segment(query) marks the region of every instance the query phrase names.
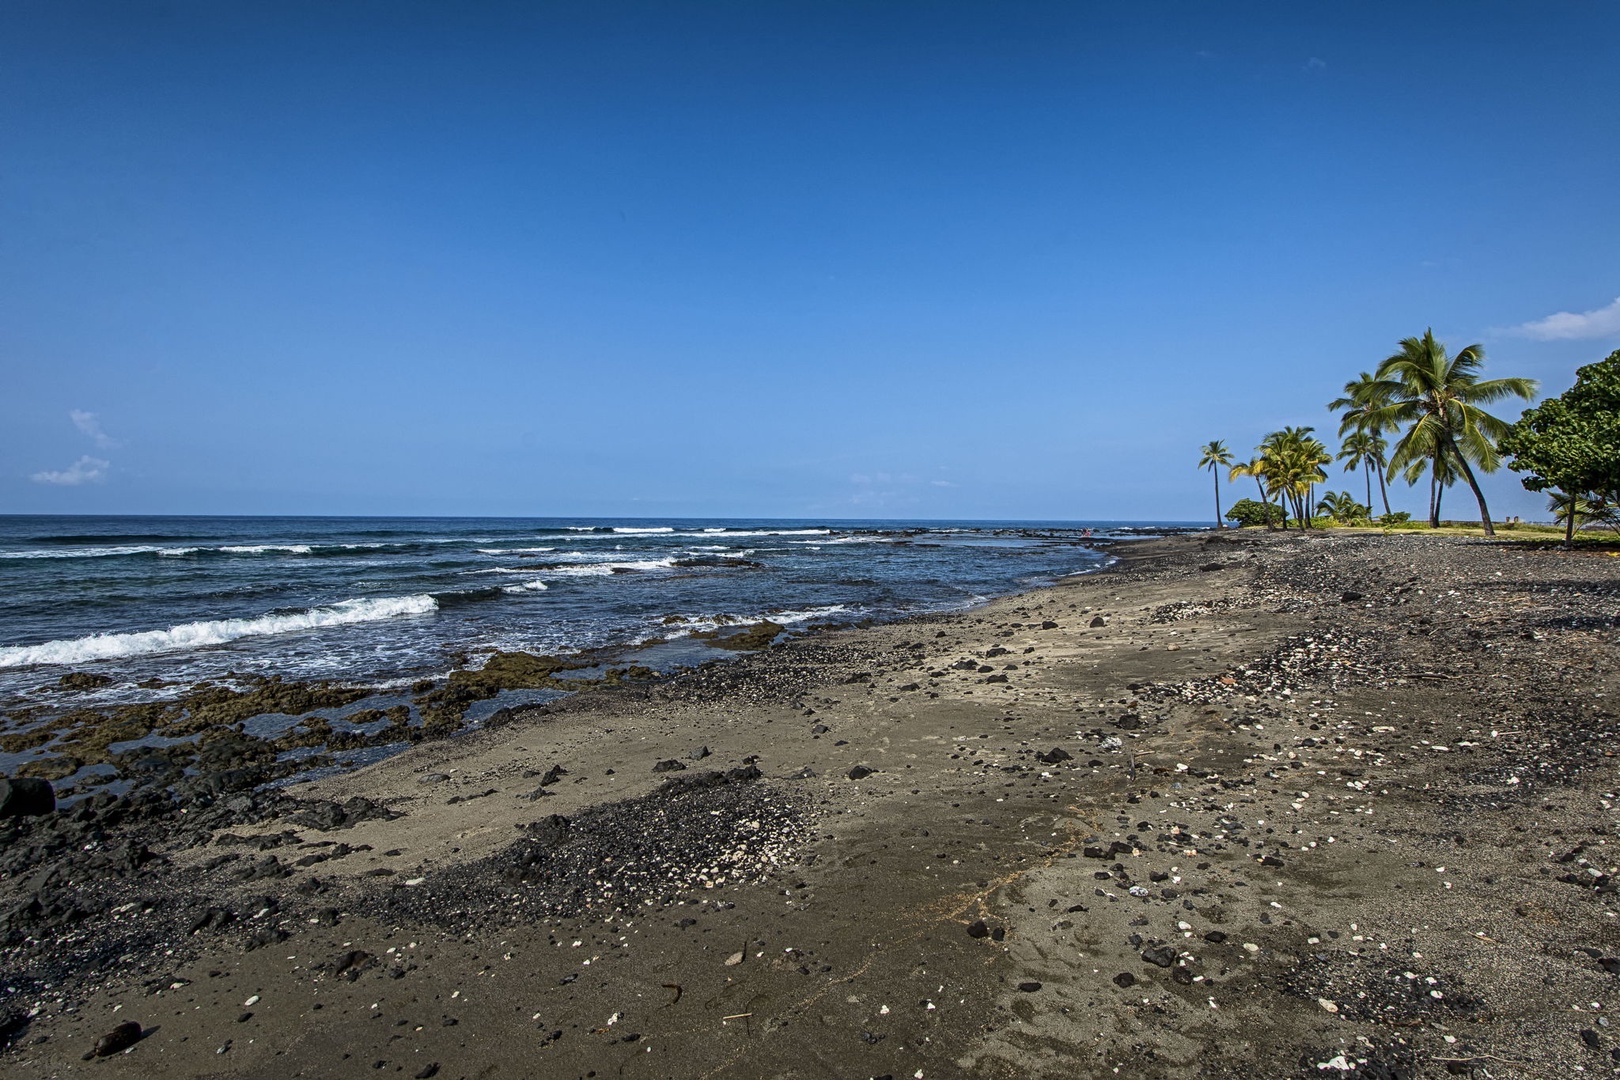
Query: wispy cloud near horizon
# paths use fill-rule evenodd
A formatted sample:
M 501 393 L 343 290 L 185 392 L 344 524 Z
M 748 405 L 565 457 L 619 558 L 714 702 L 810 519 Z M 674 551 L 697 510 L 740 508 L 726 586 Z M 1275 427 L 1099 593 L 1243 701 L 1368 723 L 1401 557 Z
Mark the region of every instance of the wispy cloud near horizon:
M 1508 330 L 1510 334 L 1544 341 L 1561 340 L 1588 340 L 1620 334 L 1620 297 L 1603 307 L 1580 313 L 1561 311 L 1541 319 L 1521 324 Z
M 60 486 L 75 486 L 103 481 L 110 465 L 109 461 L 84 455 L 66 469 L 41 471 L 31 475 L 30 479 L 37 483 Z

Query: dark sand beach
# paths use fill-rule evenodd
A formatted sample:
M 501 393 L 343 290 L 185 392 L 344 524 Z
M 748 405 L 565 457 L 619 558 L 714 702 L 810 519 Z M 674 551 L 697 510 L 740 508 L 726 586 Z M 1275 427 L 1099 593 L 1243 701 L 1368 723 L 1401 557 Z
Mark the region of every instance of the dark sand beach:
M 6 1076 L 198 1077 L 1545 1077 L 1620 1070 L 1620 1024 L 1609 1026 L 1620 970 L 1614 692 L 1620 560 L 1605 554 L 1407 534 L 1242 532 L 1118 544 L 1116 566 L 958 614 L 823 632 L 660 681 L 600 687 L 338 778 L 215 799 L 103 798 L 0 824 Z M 138 1042 L 86 1057 L 122 1023 L 140 1025 Z

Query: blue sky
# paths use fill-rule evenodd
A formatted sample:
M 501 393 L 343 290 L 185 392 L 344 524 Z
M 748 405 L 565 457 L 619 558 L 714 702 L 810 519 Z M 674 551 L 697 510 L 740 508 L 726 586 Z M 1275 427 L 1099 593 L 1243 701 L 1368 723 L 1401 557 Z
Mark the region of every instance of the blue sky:
M 1336 428 L 1322 407 L 1344 383 L 1429 325 L 1454 347 L 1483 341 L 1492 373 L 1534 376 L 1553 394 L 1620 344 L 1620 126 L 1615 123 L 1620 7 L 1601 3 L 1352 5 L 909 3 L 105 3 L 11 0 L 0 21 L 0 512 L 85 512 L 1189 519 L 1209 514 L 1209 477 L 1193 469 L 1200 443 L 1218 437 L 1241 449 L 1284 423 Z M 1487 481 L 1497 514 L 1548 515 L 1506 472 Z M 1398 488 L 1397 505 L 1421 512 L 1427 492 Z M 1454 489 L 1446 514 L 1466 517 L 1472 500 Z

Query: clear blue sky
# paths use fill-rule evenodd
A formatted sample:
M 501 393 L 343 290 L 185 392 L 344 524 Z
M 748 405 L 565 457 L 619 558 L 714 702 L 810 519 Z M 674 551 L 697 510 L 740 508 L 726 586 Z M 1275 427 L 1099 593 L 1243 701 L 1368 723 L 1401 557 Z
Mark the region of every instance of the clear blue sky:
M 1429 325 L 1454 347 L 1482 340 L 1494 374 L 1531 375 L 1559 393 L 1578 367 L 1620 347 L 1620 6 L 1608 3 L 1300 4 L 854 3 L 264 3 L 8 0 L 0 20 L 0 512 L 356 513 L 1183 519 L 1209 515 L 1209 477 L 1193 469 L 1200 443 L 1220 437 L 1241 450 L 1281 424 L 1334 425 L 1321 407 L 1343 384 Z M 1506 472 L 1489 481 L 1498 514 L 1548 515 Z M 1421 511 L 1426 491 L 1401 489 L 1397 504 Z M 1472 510 L 1460 488 L 1448 496 L 1448 517 Z

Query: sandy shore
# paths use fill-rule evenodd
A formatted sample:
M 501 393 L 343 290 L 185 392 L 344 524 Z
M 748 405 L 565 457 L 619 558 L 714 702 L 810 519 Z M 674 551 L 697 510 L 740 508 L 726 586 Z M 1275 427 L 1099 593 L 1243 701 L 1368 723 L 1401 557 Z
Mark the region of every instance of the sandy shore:
M 22 1076 L 863 1077 L 1542 1076 L 1620 1071 L 1620 1024 L 1608 1026 L 1619 970 L 1613 692 L 1620 558 L 1424 536 L 1248 534 L 1125 543 L 1116 567 L 951 616 L 823 633 L 660 683 L 589 691 L 496 728 L 417 748 L 358 773 L 214 806 L 112 805 L 4 826 L 9 851 L 40 854 L 4 879 L 5 979 L 14 993 L 0 1073 Z M 84 1061 L 100 1036 L 132 1020 L 145 1036 L 125 1051 Z M 52 848 L 43 838 L 72 827 L 90 840 Z

